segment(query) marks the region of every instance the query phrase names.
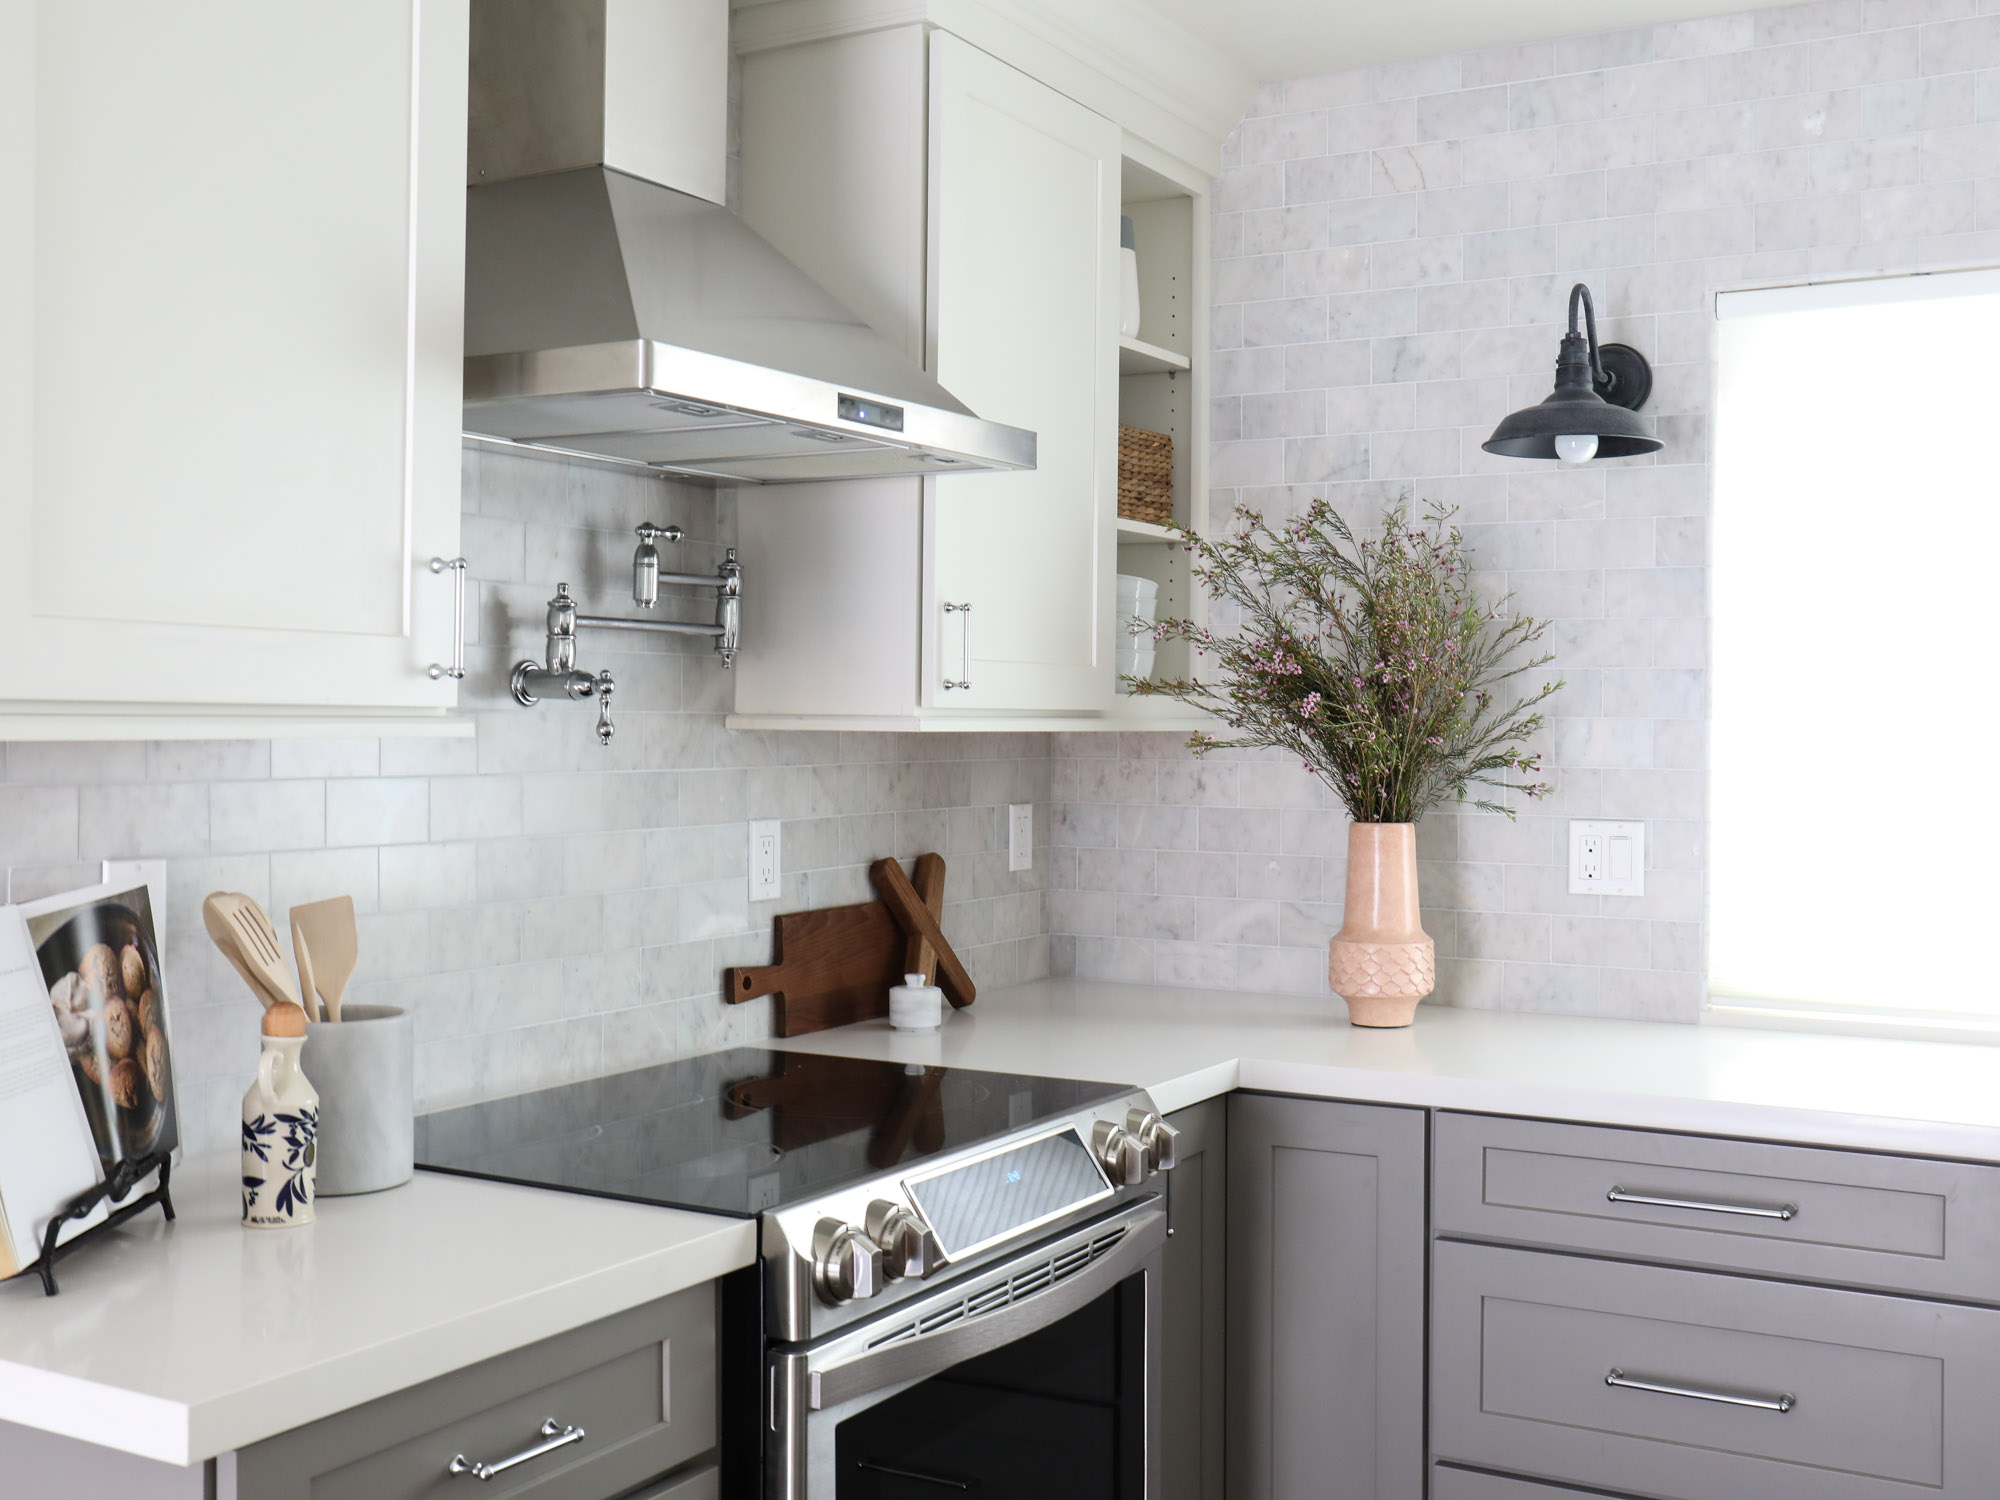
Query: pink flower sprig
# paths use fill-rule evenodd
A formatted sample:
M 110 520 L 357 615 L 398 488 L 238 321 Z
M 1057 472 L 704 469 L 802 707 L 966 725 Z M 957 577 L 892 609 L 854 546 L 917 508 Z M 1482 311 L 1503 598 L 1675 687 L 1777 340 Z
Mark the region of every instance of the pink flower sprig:
M 1432 506 L 1418 524 L 1399 501 L 1362 537 L 1323 499 L 1275 523 L 1254 507 L 1238 506 L 1219 540 L 1182 532 L 1195 559 L 1194 576 L 1221 608 L 1214 629 L 1175 619 L 1154 626 L 1155 640 L 1184 640 L 1204 665 L 1190 680 L 1133 681 L 1135 693 L 1171 697 L 1214 713 L 1232 732 L 1227 739 L 1203 732 L 1189 741 L 1197 753 L 1227 746 L 1283 747 L 1338 794 L 1358 821 L 1410 821 L 1448 795 L 1513 816 L 1511 808 L 1467 795 L 1484 786 L 1541 797 L 1540 758 L 1523 745 L 1544 727 L 1536 708 L 1562 685 L 1514 699 L 1503 687 L 1551 658 L 1521 659 L 1545 627 L 1477 594 L 1452 512 Z

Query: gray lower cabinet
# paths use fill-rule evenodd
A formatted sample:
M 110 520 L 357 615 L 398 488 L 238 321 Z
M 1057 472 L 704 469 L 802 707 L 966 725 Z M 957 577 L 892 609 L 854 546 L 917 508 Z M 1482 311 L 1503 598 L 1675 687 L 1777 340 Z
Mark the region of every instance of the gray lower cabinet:
M 1575 1124 L 1442 1112 L 1434 1120 L 1434 1228 L 1437 1233 L 1954 1299 L 2000 1303 L 2000 1167 Z
M 1169 1220 L 1169 1237 L 1164 1251 L 1162 1349 L 1162 1473 L 1164 1500 L 1222 1500 L 1224 1489 L 1225 1256 L 1227 1192 L 1226 1101 L 1218 1097 L 1167 1117 L 1180 1136 L 1178 1166 L 1163 1177 Z
M 665 1500 L 709 1500 L 715 1490 L 712 1470 L 669 1473 L 711 1453 L 716 1443 L 717 1304 L 715 1287 L 705 1284 L 362 1405 L 243 1449 L 236 1455 L 236 1500 L 420 1500 L 475 1491 L 487 1500 L 608 1500 L 657 1482 L 642 1494 Z M 544 1442 L 544 1424 L 583 1428 L 584 1437 L 503 1469 L 485 1482 L 448 1472 L 455 1457 L 495 1466 Z
M 1424 1361 L 1427 1120 L 1423 1110 L 1236 1093 L 1229 1100 L 1228 1488 L 1231 1500 L 1418 1500 L 1424 1491 Z
M 2000 1469 L 2000 1426 L 1992 1416 L 2000 1391 L 2000 1311 L 1847 1290 L 1442 1240 L 1433 1251 L 1432 1446 L 1438 1458 L 1671 1500 L 1755 1495 L 1760 1500 L 1969 1500 L 1994 1496 Z

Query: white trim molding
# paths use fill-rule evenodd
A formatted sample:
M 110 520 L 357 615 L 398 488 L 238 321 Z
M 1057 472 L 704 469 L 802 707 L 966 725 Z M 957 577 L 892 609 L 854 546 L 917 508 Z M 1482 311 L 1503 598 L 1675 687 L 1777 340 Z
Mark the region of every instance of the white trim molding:
M 1038 79 L 1210 177 L 1219 173 L 1222 142 L 1238 123 L 1258 85 L 1240 66 L 1137 0 L 1094 0 L 1082 6 L 1060 0 L 733 0 L 732 46 L 742 55 L 910 24 L 922 24 L 949 32 Z

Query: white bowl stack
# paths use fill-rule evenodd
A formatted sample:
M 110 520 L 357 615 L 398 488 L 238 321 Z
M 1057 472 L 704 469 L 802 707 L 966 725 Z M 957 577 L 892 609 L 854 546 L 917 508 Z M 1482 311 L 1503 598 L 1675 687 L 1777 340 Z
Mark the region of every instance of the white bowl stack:
M 1154 669 L 1155 642 L 1149 630 L 1136 624 L 1135 620 L 1143 620 L 1149 627 L 1156 619 L 1159 584 L 1155 581 L 1134 575 L 1118 574 L 1117 579 L 1117 620 L 1116 669 L 1118 677 L 1149 677 Z M 1130 693 L 1130 686 L 1122 681 L 1118 685 L 1119 692 Z

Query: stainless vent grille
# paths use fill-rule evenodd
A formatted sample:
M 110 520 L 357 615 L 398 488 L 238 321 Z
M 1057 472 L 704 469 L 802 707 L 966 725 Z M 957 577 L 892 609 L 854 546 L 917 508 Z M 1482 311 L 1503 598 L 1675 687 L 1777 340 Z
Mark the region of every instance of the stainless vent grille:
M 1116 1247 L 1130 1231 L 1121 1226 L 1082 1245 L 1078 1245 L 990 1284 L 980 1285 L 959 1298 L 870 1339 L 867 1347 L 871 1350 L 925 1336 L 951 1325 L 983 1317 L 1028 1299 L 1063 1282 Z

